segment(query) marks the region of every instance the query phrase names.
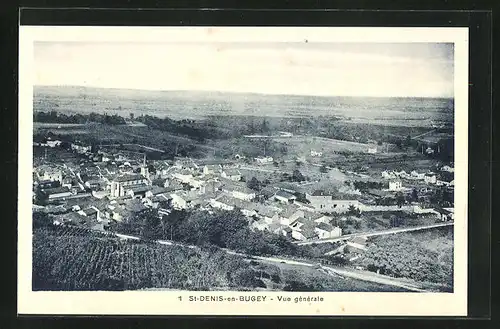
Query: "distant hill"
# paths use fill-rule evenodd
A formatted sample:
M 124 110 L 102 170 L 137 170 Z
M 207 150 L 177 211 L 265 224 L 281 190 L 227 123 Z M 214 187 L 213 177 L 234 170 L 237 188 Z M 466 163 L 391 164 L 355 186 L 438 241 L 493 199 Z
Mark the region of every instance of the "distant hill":
M 34 111 L 41 111 L 53 110 L 86 113 L 93 112 L 126 115 L 133 113 L 137 115 L 148 114 L 162 117 L 167 116 L 177 118 L 197 118 L 213 115 L 251 115 L 262 116 L 295 117 L 317 115 L 359 118 L 369 120 L 386 119 L 411 120 L 441 120 L 448 121 L 453 119 L 453 99 L 423 98 L 385 98 L 363 97 L 331 97 L 288 95 L 269 95 L 250 93 L 239 93 L 196 91 L 157 91 L 95 88 L 74 86 L 34 86 Z

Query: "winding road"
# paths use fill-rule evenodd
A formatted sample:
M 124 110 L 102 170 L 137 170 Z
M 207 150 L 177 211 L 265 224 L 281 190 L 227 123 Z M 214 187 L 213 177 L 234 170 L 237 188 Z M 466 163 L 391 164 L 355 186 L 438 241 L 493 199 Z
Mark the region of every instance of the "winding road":
M 454 225 L 454 222 L 446 222 L 444 223 L 439 223 L 428 225 L 412 227 L 391 229 L 387 230 L 371 232 L 367 232 L 359 233 L 344 235 L 339 237 L 323 239 L 311 240 L 305 241 L 301 241 L 293 242 L 299 245 L 307 245 L 314 244 L 329 243 L 348 240 L 357 237 L 366 237 L 393 234 L 406 232 L 417 231 L 436 228 Z

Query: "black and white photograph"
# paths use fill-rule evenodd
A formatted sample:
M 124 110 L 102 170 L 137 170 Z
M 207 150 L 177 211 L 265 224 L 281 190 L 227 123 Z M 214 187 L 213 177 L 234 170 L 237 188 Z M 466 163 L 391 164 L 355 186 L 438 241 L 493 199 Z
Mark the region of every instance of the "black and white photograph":
M 31 266 L 30 291 L 35 292 L 145 292 L 172 295 L 177 302 L 200 291 L 217 297 L 219 292 L 256 293 L 274 301 L 317 293 L 406 293 L 412 295 L 453 295 L 457 290 L 456 260 L 466 260 L 465 247 L 457 244 L 457 229 L 465 237 L 464 197 L 456 205 L 456 194 L 466 192 L 466 177 L 458 177 L 458 165 L 466 176 L 466 164 L 456 158 L 465 144 L 457 145 L 457 77 L 456 42 L 395 39 L 362 39 L 360 33 L 351 40 L 287 34 L 282 38 L 270 27 L 268 37 L 246 38 L 244 32 L 231 33 L 231 28 L 176 28 L 171 38 L 136 40 L 121 38 L 67 38 L 32 41 L 30 75 L 32 112 L 27 112 L 32 157 L 23 179 L 31 180 L 31 238 Z

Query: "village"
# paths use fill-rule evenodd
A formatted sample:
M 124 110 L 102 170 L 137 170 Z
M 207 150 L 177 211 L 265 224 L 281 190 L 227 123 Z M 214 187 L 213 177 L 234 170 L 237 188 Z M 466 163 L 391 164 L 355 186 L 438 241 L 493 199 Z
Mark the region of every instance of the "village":
M 235 153 L 230 159 L 195 159 L 188 157 L 177 157 L 172 160 L 148 160 L 145 153 L 128 151 L 118 148 L 102 148 L 95 150 L 91 145 L 75 142 L 69 144 L 49 137 L 45 142 L 33 144 L 37 151 L 33 171 L 33 211 L 49 213 L 55 224 L 78 226 L 93 230 L 106 231 L 116 223 L 125 222 L 142 212 L 152 208 L 160 217 L 169 215 L 173 210 L 206 212 L 211 213 L 218 210 L 239 210 L 247 218 L 250 229 L 282 235 L 299 244 L 327 241 L 353 240 L 348 244 L 363 251 L 367 233 L 391 231 L 395 228 L 422 229 L 443 222 L 452 222 L 454 217 L 453 198 L 453 167 L 449 165 L 437 166 L 424 171 L 410 170 L 372 169 L 363 173 L 317 164 L 317 159 L 323 157 L 323 152 L 312 150 L 294 161 L 295 169 L 284 173 L 274 158 L 265 155 L 251 159 Z M 372 155 L 377 152 L 376 146 L 366 149 L 366 154 Z M 301 174 L 316 171 L 313 177 Z M 263 179 L 261 173 L 267 173 L 270 179 Z

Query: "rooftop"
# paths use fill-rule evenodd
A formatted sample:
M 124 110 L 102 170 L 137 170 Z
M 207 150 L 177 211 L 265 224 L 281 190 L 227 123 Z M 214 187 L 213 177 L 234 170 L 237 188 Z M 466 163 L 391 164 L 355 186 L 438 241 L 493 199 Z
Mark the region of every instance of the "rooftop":
M 300 210 L 300 207 L 296 205 L 292 204 L 288 204 L 282 207 L 283 211 L 279 215 L 285 218 L 289 218 L 290 217 L 298 211 Z
M 148 191 L 151 190 L 151 186 L 145 185 L 139 185 L 128 189 L 126 190 L 131 191 L 134 193 L 143 193 Z
M 145 178 L 145 177 L 139 174 L 128 174 L 115 178 L 114 181 L 117 182 L 123 182 L 139 180 L 144 180 Z
M 291 199 L 296 198 L 294 195 L 288 192 L 281 190 L 278 191 L 274 194 L 277 196 L 279 196 L 287 199 Z
M 42 189 L 42 192 L 47 195 L 62 193 L 70 192 L 70 190 L 68 187 L 64 186 L 65 187 L 60 187 L 52 188 Z
M 332 225 L 321 222 L 322 223 L 317 224 L 316 228 L 317 227 L 319 229 L 329 232 L 333 230 L 333 226 Z

